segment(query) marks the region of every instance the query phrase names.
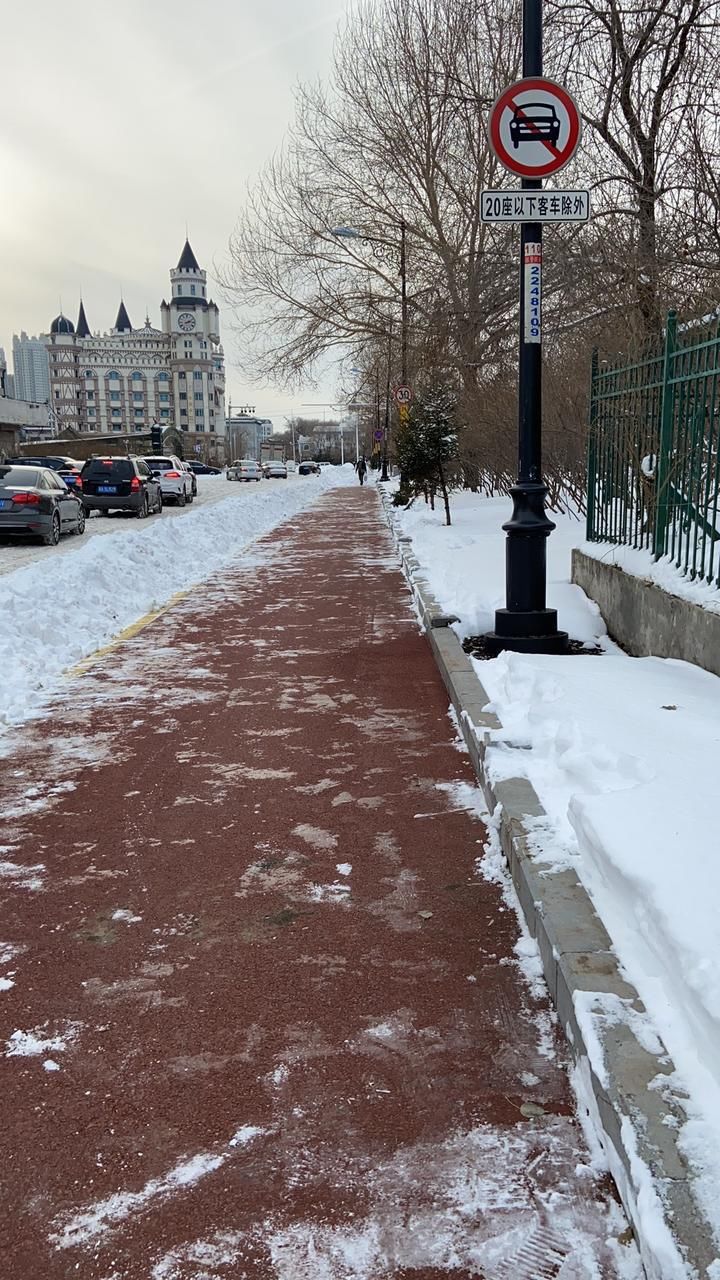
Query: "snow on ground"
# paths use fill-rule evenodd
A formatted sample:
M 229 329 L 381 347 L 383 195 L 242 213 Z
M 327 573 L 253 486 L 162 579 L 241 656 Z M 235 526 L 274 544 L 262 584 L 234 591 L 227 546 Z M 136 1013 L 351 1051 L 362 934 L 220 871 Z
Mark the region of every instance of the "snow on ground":
M 88 539 L 100 536 L 116 534 L 121 531 L 139 527 L 135 516 L 126 512 L 114 512 L 110 514 L 92 512 L 86 522 L 85 534 L 80 537 L 73 535 L 63 535 L 56 547 L 47 547 L 32 539 L 7 537 L 0 539 L 0 577 L 33 563 L 67 555 L 79 550 Z M 182 518 L 200 508 L 214 505 L 245 486 L 235 482 L 228 482 L 224 474 L 217 476 L 198 476 L 198 493 L 192 504 L 180 507 L 168 501 L 163 508 L 162 520 Z M 288 482 L 293 483 L 295 477 L 291 477 Z
M 548 604 L 558 608 L 560 625 L 575 638 L 603 646 L 601 656 L 548 657 L 511 654 L 477 664 L 478 674 L 502 723 L 486 762 L 493 777 L 529 776 L 548 815 L 536 824 L 534 834 L 537 855 L 549 863 L 574 867 L 586 885 L 611 936 L 622 965 L 643 1000 L 677 1067 L 677 1085 L 689 1092 L 689 1116 L 680 1140 L 698 1172 L 705 1209 L 720 1238 L 720 915 L 720 843 L 717 819 L 717 764 L 720 753 L 720 679 L 690 664 L 654 658 L 631 659 L 610 642 L 595 604 L 569 582 L 571 548 L 584 540 L 584 524 L 568 517 L 552 517 L 558 522 L 548 547 Z M 455 629 L 462 636 L 491 630 L 495 608 L 504 605 L 505 537 L 500 527 L 512 508 L 509 499 L 463 494 L 452 497 L 453 526 L 445 528 L 441 513 L 417 504 L 398 517 L 441 607 L 461 617 Z
M 294 476 L 277 484 L 267 482 L 251 488 L 225 482 L 222 499 L 177 511 L 183 518 L 151 517 L 145 522 L 118 520 L 89 521 L 107 526 L 106 536 L 64 540 L 61 545 L 72 545 L 73 554 L 46 555 L 50 548 L 36 547 L 34 561 L 0 577 L 0 668 L 3 674 L 3 695 L 0 701 L 0 729 L 23 720 L 40 706 L 60 674 L 113 639 L 118 633 L 180 592 L 201 582 L 240 554 L 251 542 L 337 486 L 354 482 L 352 466 L 327 468 L 318 476 Z

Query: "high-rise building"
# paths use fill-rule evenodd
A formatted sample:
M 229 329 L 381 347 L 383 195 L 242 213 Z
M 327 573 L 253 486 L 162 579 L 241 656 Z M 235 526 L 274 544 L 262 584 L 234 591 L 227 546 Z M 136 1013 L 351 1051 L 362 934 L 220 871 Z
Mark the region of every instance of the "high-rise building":
M 207 298 L 207 273 L 201 269 L 187 240 L 177 266 L 170 271 L 171 299 L 161 303 L 161 329 L 153 328 L 148 316 L 141 328 L 133 328 L 125 303 L 121 300 L 114 327 L 107 335 L 91 334 L 82 300 L 76 326 L 62 314 L 53 320 L 46 342 L 49 357 L 52 407 L 61 437 L 68 429 L 84 433 L 147 433 L 154 423 L 181 432 L 186 451 L 201 451 L 216 456 L 223 452 L 225 437 L 224 391 L 225 387 L 224 355 L 219 332 L 219 312 L 215 303 Z
M 35 403 L 46 403 L 50 398 L 49 362 L 45 339 L 40 337 L 30 337 L 23 330 L 20 335 L 13 335 L 13 355 L 14 389 L 16 398 Z

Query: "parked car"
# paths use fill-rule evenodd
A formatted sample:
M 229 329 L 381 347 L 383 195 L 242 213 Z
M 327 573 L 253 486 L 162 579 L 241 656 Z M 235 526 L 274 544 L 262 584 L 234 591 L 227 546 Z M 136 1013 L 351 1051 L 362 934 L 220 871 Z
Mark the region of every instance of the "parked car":
M 60 469 L 56 472 L 64 481 L 68 487 L 74 489 L 82 472 L 83 462 L 76 462 Z
M 285 463 L 288 473 L 295 473 L 296 469 L 296 464 L 294 460 L 290 459 L 285 461 L 287 462 Z
M 164 501 L 170 500 L 183 507 L 187 502 L 192 503 L 194 497 L 193 484 L 197 485 L 191 473 L 185 469 L 181 460 L 174 454 L 164 456 L 148 456 L 143 459 L 152 472 L 159 480 Z
M 287 479 L 288 472 L 285 462 L 276 460 L 272 460 L 266 464 L 264 470 L 265 478 L 271 479 L 274 478 L 282 478 Z
M 197 479 L 187 462 L 181 459 L 181 465 L 184 471 L 190 476 L 191 482 L 191 495 L 190 502 L 197 494 Z
M 259 463 L 253 459 L 242 459 L 237 460 L 230 464 L 227 471 L 227 476 L 228 480 L 234 480 L 246 482 L 255 481 L 260 481 L 262 477 L 262 470 Z
M 40 536 L 47 545 L 56 545 L 62 533 L 73 532 L 81 535 L 85 529 L 85 511 L 81 500 L 52 469 L 12 464 L 0 464 L 0 534 Z
M 195 475 L 217 475 L 222 474 L 222 468 L 200 462 L 190 461 L 186 464 Z
M 28 466 L 48 468 L 54 471 L 60 471 L 76 465 L 82 466 L 82 462 L 68 456 L 60 455 L 44 455 L 39 454 L 27 457 L 18 456 L 9 458 L 7 462 L 23 466 Z
M 87 511 L 95 509 L 102 511 L 119 510 L 129 510 L 142 519 L 152 512 L 161 513 L 163 504 L 163 495 L 159 478 L 153 475 L 144 458 L 135 455 L 95 457 L 86 462 L 76 487 L 81 492 L 83 505 Z
M 298 468 L 298 474 L 301 475 L 320 474 L 320 470 L 319 466 L 315 461 L 305 460 L 299 463 Z

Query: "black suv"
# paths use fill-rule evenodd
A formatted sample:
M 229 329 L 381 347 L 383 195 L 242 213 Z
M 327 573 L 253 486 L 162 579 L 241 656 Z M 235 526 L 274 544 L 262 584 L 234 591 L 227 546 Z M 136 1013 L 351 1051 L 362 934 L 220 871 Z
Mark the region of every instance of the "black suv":
M 81 498 L 86 511 L 97 509 L 102 511 L 117 510 L 133 511 L 139 518 L 144 518 L 153 511 L 160 513 L 162 509 L 162 495 L 159 479 L 153 475 L 143 458 L 135 455 L 96 457 L 86 462 L 74 490 Z

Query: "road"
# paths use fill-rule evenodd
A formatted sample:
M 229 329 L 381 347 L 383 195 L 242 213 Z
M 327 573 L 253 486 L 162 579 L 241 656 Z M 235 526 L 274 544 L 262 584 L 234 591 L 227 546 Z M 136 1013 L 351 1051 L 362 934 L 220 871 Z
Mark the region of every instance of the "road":
M 85 533 L 81 538 L 71 535 L 63 536 L 57 547 L 46 547 L 34 541 L 26 540 L 0 540 L 0 577 L 36 561 L 72 553 L 82 546 L 87 538 L 119 533 L 124 528 L 138 528 L 143 526 L 133 517 L 123 513 L 115 513 L 109 516 L 94 514 L 87 520 Z M 169 503 L 164 507 L 161 519 L 181 518 L 191 511 L 203 506 L 211 506 L 227 497 L 252 492 L 257 486 L 235 482 L 229 482 L 222 476 L 197 476 L 198 492 L 193 504 L 182 508 Z M 262 484 L 293 484 L 302 479 L 291 473 L 286 481 L 263 481 Z M 150 521 L 158 518 L 153 516 Z
M 584 1141 L 567 1076 L 566 1050 L 497 864 L 479 861 L 487 838 L 474 775 L 448 715 L 447 697 L 413 610 L 374 491 L 335 490 L 254 544 L 252 561 L 240 560 L 75 677 L 40 718 L 13 732 L 0 774 L 3 843 L 0 867 L 0 1094 L 3 1100 L 0 1274 L 69 1280 L 518 1280 L 639 1280 L 625 1220 Z

